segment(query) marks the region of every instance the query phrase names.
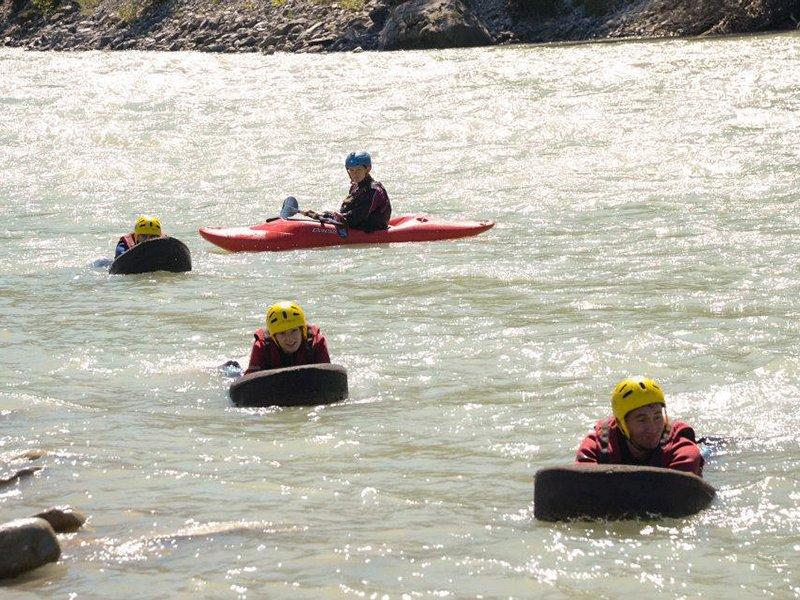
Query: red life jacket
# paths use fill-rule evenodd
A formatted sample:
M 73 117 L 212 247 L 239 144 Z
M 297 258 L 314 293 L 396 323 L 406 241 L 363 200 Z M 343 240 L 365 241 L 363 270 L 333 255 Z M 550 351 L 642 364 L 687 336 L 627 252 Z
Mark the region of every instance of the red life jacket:
M 330 363 L 330 358 L 327 347 L 327 341 L 316 325 L 308 324 L 306 340 L 294 354 L 288 355 L 281 352 L 276 342 L 268 336 L 263 328 L 257 330 L 254 335 L 255 340 L 252 346 L 248 366 L 245 372 L 247 374 L 262 370 L 268 370 L 292 366 L 307 365 L 313 364 Z
M 118 242 L 124 242 L 129 250 L 137 244 L 134 231 L 121 237 Z M 163 233 L 160 237 L 167 237 Z
M 309 328 L 307 337 L 296 352 L 291 355 L 287 355 L 281 352 L 277 344 L 271 337 L 266 335 L 264 329 L 258 329 L 253 336 L 264 344 L 264 351 L 270 363 L 269 368 L 278 368 L 282 367 L 309 364 L 313 363 L 313 352 L 312 347 L 313 341 L 313 337 Z M 287 365 L 287 359 L 291 360 Z
M 615 418 L 611 417 L 598 422 L 590 435 L 586 437 L 578 451 L 577 462 L 594 462 L 600 464 L 638 464 L 686 471 L 701 475 L 704 461 L 696 444 L 694 430 L 686 423 L 678 420 L 668 421 L 658 446 L 644 460 L 638 460 L 633 457 L 627 445 L 626 438 L 617 424 Z
M 127 249 L 131 249 L 132 247 L 136 245 L 135 237 L 135 233 L 131 232 L 121 237 L 119 241 L 126 243 Z

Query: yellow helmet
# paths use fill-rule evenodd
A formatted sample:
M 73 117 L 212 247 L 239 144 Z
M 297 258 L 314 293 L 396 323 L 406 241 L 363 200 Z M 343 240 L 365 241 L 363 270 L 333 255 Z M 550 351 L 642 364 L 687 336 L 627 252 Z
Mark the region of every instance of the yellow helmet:
M 274 304 L 268 308 L 266 318 L 266 324 L 269 335 L 273 338 L 276 334 L 300 327 L 302 334 L 304 340 L 307 336 L 307 326 L 305 314 L 301 307 L 295 302 L 284 301 Z
M 134 232 L 137 235 L 149 235 L 162 236 L 162 231 L 161 223 L 158 218 L 145 215 L 142 215 L 137 218 L 135 225 Z
M 613 390 L 611 400 L 613 413 L 618 425 L 626 437 L 631 437 L 624 419 L 628 413 L 644 406 L 655 403 L 659 403 L 666 407 L 665 396 L 658 384 L 651 378 L 627 378 L 620 381 Z

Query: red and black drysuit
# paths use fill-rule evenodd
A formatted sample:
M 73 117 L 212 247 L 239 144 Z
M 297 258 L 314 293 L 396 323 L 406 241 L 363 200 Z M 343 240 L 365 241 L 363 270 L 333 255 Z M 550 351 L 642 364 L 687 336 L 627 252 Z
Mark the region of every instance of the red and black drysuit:
M 368 173 L 359 184 L 353 183 L 350 188 L 348 197 L 343 201 L 339 212 L 348 227 L 369 232 L 388 229 L 392 209 L 388 195 L 381 183 L 375 181 Z
M 691 473 L 701 476 L 704 460 L 696 443 L 694 430 L 684 422 L 677 420 L 668 422 L 659 444 L 644 460 L 637 460 L 631 453 L 622 430 L 618 426 L 615 417 L 599 420 L 593 430 L 581 443 L 576 458 L 576 463 L 615 464 L 627 464 L 668 468 Z
M 263 328 L 258 329 L 254 334 L 255 340 L 252 347 L 248 367 L 245 374 L 263 370 L 302 365 L 325 363 L 331 363 L 328 351 L 326 338 L 315 325 L 308 325 L 307 337 L 296 352 L 292 354 L 286 354 L 280 350 L 277 343 L 266 334 Z

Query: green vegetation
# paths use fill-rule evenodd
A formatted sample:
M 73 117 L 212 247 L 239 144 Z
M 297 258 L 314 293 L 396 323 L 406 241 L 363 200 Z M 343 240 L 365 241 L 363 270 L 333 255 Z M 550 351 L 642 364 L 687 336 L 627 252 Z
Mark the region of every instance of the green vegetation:
M 77 0 L 80 7 L 80 12 L 84 15 L 89 15 L 93 13 L 99 4 L 100 4 L 101 0 Z
M 55 11 L 59 4 L 60 0 L 32 0 L 32 3 L 36 8 L 42 15 L 47 16 L 51 15 Z
M 338 6 L 343 9 L 353 11 L 363 11 L 365 4 L 365 0 L 305 0 L 304 3 L 316 5 Z M 282 8 L 287 4 L 288 0 L 269 0 L 274 8 Z M 406 0 L 394 0 L 395 5 L 396 4 Z
M 130 24 L 141 18 L 147 13 L 160 4 L 164 0 L 123 0 L 118 6 L 116 13 L 118 18 L 126 24 Z M 99 3 L 102 0 L 95 0 Z
M 340 7 L 346 10 L 357 11 L 363 10 L 364 6 L 364 0 L 339 0 Z
M 131 24 L 138 19 L 140 6 L 136 0 L 127 0 L 118 6 L 117 15 L 121 21 L 127 24 Z

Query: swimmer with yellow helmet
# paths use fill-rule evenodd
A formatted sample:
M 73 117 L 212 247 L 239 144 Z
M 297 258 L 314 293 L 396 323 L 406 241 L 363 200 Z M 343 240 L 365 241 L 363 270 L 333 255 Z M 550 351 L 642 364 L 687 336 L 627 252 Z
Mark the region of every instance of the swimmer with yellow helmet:
M 581 443 L 576 459 L 576 463 L 615 464 L 625 464 L 651 466 L 680 470 L 702 476 L 703 459 L 696 443 L 694 430 L 682 421 L 669 419 L 666 414 L 665 394 L 656 382 L 648 378 L 625 378 L 614 387 L 611 399 L 613 417 L 598 421 L 593 430 Z
M 326 363 L 331 363 L 326 339 L 317 326 L 308 323 L 304 311 L 297 303 L 285 301 L 274 304 L 267 309 L 265 328 L 259 328 L 254 335 L 254 341 L 246 374 L 262 370 L 273 369 L 291 366 Z
M 119 256 L 136 245 L 145 241 L 163 236 L 161 223 L 158 218 L 145 215 L 141 215 L 137 219 L 134 227 L 134 231 L 121 237 L 117 245 L 115 252 L 115 258 Z

